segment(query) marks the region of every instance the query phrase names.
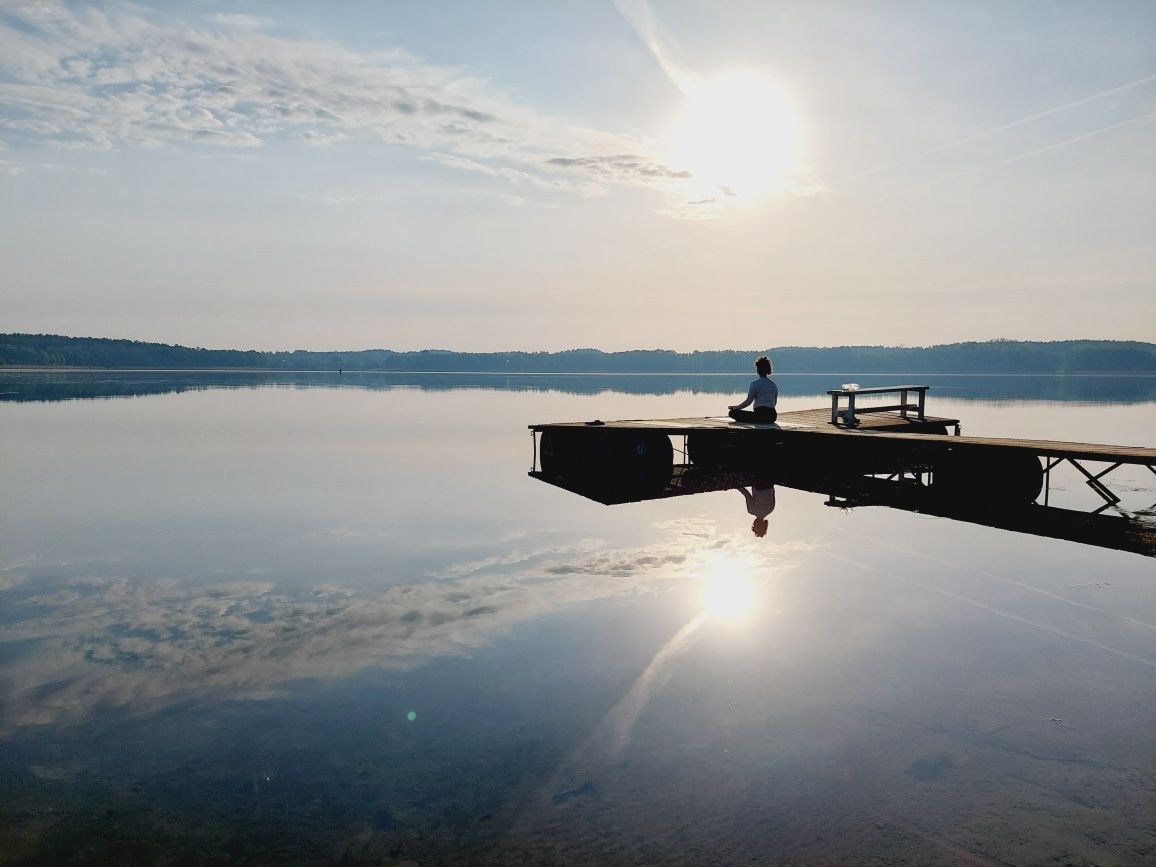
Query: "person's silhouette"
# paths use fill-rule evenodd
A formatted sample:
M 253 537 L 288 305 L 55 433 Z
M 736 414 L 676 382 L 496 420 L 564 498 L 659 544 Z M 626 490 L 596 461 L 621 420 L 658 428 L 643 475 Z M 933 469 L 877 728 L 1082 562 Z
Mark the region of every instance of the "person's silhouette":
M 741 404 L 729 406 L 729 417 L 737 421 L 764 423 L 773 423 L 777 417 L 776 407 L 778 394 L 777 384 L 768 377 L 773 371 L 773 367 L 768 357 L 763 356 L 754 361 L 758 378 L 750 383 L 747 397 Z M 748 411 L 744 408 L 754 402 L 754 411 Z

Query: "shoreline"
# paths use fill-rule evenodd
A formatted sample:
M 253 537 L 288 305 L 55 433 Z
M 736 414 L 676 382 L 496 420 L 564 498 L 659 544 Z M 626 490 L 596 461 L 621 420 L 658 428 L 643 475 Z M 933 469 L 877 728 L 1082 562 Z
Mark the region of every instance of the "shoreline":
M 340 369 L 221 368 L 103 367 L 32 365 L 0 365 L 0 373 L 225 373 L 251 374 L 256 373 L 283 375 L 302 374 L 362 375 L 399 374 L 502 376 L 536 377 L 553 376 L 614 376 L 729 377 L 750 375 L 749 370 L 699 372 L 687 371 L 522 371 L 445 369 L 435 370 L 393 369 Z M 1156 372 L 1119 371 L 1027 372 L 981 372 L 893 371 L 873 372 L 851 371 L 798 371 L 773 373 L 774 378 L 810 376 L 844 377 L 849 376 L 869 377 L 890 376 L 981 377 L 1026 377 L 1045 378 L 1068 377 L 1097 378 L 1156 378 Z

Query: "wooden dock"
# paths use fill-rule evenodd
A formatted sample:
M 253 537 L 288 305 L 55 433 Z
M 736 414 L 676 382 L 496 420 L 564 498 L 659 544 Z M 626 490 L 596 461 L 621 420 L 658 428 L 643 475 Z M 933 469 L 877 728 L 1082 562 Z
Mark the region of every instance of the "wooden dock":
M 684 435 L 695 431 L 720 430 L 731 432 L 746 431 L 794 431 L 852 435 L 868 431 L 925 435 L 929 433 L 940 433 L 961 423 L 958 419 L 925 416 L 922 420 L 912 417 L 903 417 L 895 413 L 878 414 L 861 417 L 859 427 L 851 428 L 830 424 L 826 408 L 781 412 L 775 422 L 770 424 L 735 421 L 726 416 L 664 419 L 642 419 L 605 421 L 567 422 L 531 425 L 530 429 L 538 432 L 555 429 L 647 430 L 673 435 Z
M 529 430 L 539 433 L 552 430 L 648 431 L 669 435 L 681 436 L 710 431 L 739 435 L 746 431 L 758 431 L 784 442 L 801 437 L 837 438 L 846 442 L 865 437 L 897 442 L 907 441 L 923 446 L 938 445 L 952 450 L 995 449 L 1057 458 L 1137 464 L 1156 467 L 1156 448 L 1147 447 L 1014 438 L 977 437 L 945 434 L 945 429 L 959 425 L 961 420 L 928 416 L 922 421 L 893 414 L 880 414 L 861 418 L 860 427 L 850 428 L 830 424 L 825 408 L 783 412 L 774 424 L 738 423 L 727 417 L 621 420 L 602 422 L 568 422 L 530 425 Z
M 721 417 L 569 422 L 530 425 L 535 441 L 535 470 L 540 453 L 542 469 L 555 475 L 605 474 L 642 480 L 668 479 L 674 463 L 670 437 L 683 438 L 681 451 L 692 465 L 706 467 L 752 468 L 770 463 L 805 462 L 815 470 L 866 475 L 915 470 L 934 472 L 940 485 L 963 493 L 999 491 L 1012 502 L 1032 502 L 1042 494 L 1046 503 L 1051 472 L 1064 461 L 1075 467 L 1109 508 L 1121 501 L 1104 478 L 1122 465 L 1145 465 L 1156 477 L 1156 448 L 1090 443 L 950 435 L 948 429 L 959 431 L 960 420 L 923 415 L 922 398 L 916 416 L 904 411 L 873 411 L 853 417 L 854 426 L 832 421 L 836 409 L 819 408 L 781 413 L 775 423 L 745 423 Z

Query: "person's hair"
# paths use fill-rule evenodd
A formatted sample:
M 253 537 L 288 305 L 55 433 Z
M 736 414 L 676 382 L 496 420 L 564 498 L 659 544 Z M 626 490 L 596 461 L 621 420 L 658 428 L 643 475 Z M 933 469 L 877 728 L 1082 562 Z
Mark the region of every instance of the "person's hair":
M 771 374 L 773 370 L 773 367 L 771 362 L 767 356 L 761 356 L 755 362 L 755 369 L 759 376 L 767 376 Z
M 757 537 L 761 538 L 765 537 L 770 522 L 765 518 L 755 518 L 751 526 L 752 531 Z

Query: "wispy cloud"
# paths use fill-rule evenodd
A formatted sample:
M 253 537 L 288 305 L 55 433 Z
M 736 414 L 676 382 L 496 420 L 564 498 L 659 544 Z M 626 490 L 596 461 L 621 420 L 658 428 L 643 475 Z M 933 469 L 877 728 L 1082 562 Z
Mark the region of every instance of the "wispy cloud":
M 12 176 L 17 176 L 37 172 L 56 172 L 93 175 L 103 173 L 98 169 L 84 169 L 65 165 L 36 161 L 0 159 L 0 173 Z M 0 151 L 5 150 L 4 146 L 0 142 Z
M 1156 117 L 1156 112 L 1149 112 L 1125 120 L 1095 129 L 1085 133 L 1048 144 L 997 162 L 977 168 L 976 171 L 988 170 L 1003 167 L 1037 155 L 1061 148 L 1119 129 L 1137 124 Z
M 273 141 L 289 139 L 323 147 L 354 138 L 422 151 L 447 168 L 485 174 L 503 183 L 562 194 L 597 195 L 622 187 L 642 187 L 676 200 L 687 200 L 688 172 L 663 164 L 654 143 L 638 137 L 569 124 L 520 104 L 491 82 L 460 69 L 429 64 L 401 50 L 357 51 L 336 43 L 273 32 L 272 22 L 246 15 L 220 14 L 201 18 L 166 15 L 129 2 L 96 8 L 47 2 L 12 6 L 0 14 L 0 74 L 0 126 L 10 139 L 44 143 L 57 148 L 154 148 L 199 146 L 256 150 Z
M 216 13 L 211 18 L 214 22 L 228 26 L 245 29 L 268 29 L 274 26 L 274 22 L 269 19 L 248 14 L 226 13 Z
M 487 164 L 454 154 L 434 152 L 422 158 L 456 170 L 478 173 L 489 177 L 498 178 L 515 185 L 524 185 L 546 190 L 575 193 L 583 195 L 599 195 L 606 191 L 603 187 L 589 180 L 571 181 L 565 178 L 538 174 L 522 169 L 505 166 Z M 553 160 L 546 160 L 546 166 L 553 165 Z
M 665 28 L 654 12 L 648 0 L 614 0 L 615 6 L 651 53 L 663 71 L 674 85 L 686 96 L 692 96 L 701 84 L 700 77 L 683 61 L 681 45 Z
M 50 3 L 24 7 L 6 15 L 4 67 L 9 80 L 0 86 L 0 97 L 7 108 L 3 125 L 65 147 L 161 146 L 187 142 L 253 148 L 279 136 L 330 136 L 354 132 L 371 135 L 387 143 L 419 145 L 454 144 L 463 139 L 478 147 L 506 140 L 511 122 L 497 120 L 501 108 L 482 83 L 455 72 L 425 65 L 400 53 L 358 54 L 333 43 L 284 38 L 228 23 L 171 21 L 134 5 L 74 9 Z
M 659 180 L 689 180 L 692 176 L 689 171 L 673 169 L 642 156 L 634 154 L 624 155 L 604 155 L 584 157 L 556 157 L 547 161 L 549 165 L 588 172 L 603 178 L 624 178 L 643 183 Z
M 920 186 L 925 190 L 944 185 L 961 178 L 972 177 L 1017 163 L 1021 161 L 1082 142 L 1116 130 L 1139 124 L 1156 118 L 1156 112 L 1148 112 L 1083 133 L 1028 150 L 999 161 L 971 167 L 943 175 Z M 893 200 L 897 196 L 891 195 L 884 195 L 858 202 L 844 211 L 845 213 Z
M 843 183 L 880 173 L 946 151 L 1063 113 L 1086 106 L 1097 101 L 1156 82 L 1156 74 L 1150 74 L 1115 87 L 1033 113 L 1010 122 L 982 130 L 909 156 L 903 159 L 885 163 L 849 176 L 836 182 Z M 1060 143 L 1019 156 L 1000 164 L 1002 165 L 1069 143 Z M 1090 136 L 1086 135 L 1072 140 L 1077 141 Z M 1105 129 L 1114 129 L 1124 124 L 1119 124 Z M 1093 135 L 1106 130 L 1097 130 Z

